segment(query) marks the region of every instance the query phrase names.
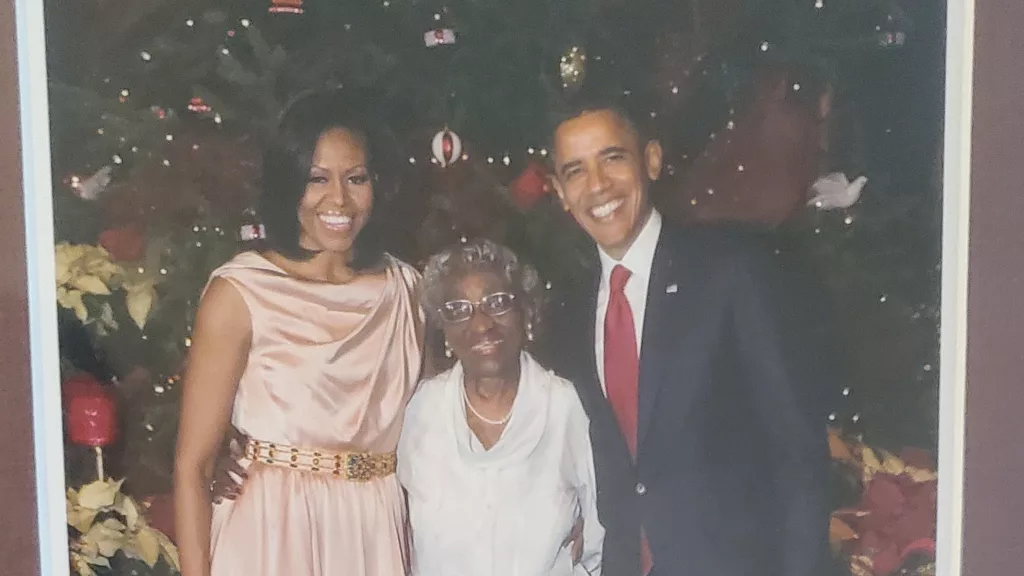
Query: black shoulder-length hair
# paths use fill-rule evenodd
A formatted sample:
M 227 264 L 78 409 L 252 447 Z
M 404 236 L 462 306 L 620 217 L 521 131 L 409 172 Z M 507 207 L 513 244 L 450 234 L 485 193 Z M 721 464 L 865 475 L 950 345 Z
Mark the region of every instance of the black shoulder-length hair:
M 383 123 L 375 122 L 368 100 L 344 93 L 341 89 L 306 92 L 294 99 L 286 108 L 264 151 L 261 190 L 257 205 L 258 214 L 265 228 L 265 246 L 294 260 L 307 260 L 316 254 L 299 246 L 300 226 L 298 218 L 298 208 L 305 191 L 316 146 L 321 136 L 331 129 L 341 128 L 357 136 L 364 143 L 369 171 L 374 183 L 374 198 L 373 207 L 365 225 L 354 241 L 351 265 L 354 270 L 364 270 L 380 266 L 385 252 L 382 215 L 387 212 L 385 205 L 394 197 L 395 181 L 391 176 L 393 155 L 396 149 L 392 138 Z

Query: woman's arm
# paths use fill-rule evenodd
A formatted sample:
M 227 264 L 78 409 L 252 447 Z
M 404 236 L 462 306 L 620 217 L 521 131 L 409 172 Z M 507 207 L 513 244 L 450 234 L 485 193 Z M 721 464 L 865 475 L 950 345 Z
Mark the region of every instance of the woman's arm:
M 210 557 L 211 497 L 209 489 L 213 465 L 229 422 L 237 385 L 246 364 L 252 336 L 250 313 L 240 293 L 228 280 L 215 279 L 204 294 L 197 315 L 183 388 L 183 394 L 174 475 L 174 490 L 176 529 L 183 576 L 210 576 Z
M 579 399 L 575 398 L 572 407 L 573 415 L 570 421 L 571 428 L 569 435 L 578 481 L 581 515 L 583 524 L 582 541 L 582 554 L 576 568 L 576 573 L 581 573 L 581 569 L 591 576 L 601 576 L 602 553 L 605 531 L 598 517 L 596 476 L 589 427 L 589 420 Z

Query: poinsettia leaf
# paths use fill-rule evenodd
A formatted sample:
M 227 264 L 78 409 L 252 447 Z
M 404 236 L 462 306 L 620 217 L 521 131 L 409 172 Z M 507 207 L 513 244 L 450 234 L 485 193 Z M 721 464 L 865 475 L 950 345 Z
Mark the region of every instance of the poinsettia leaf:
M 141 558 L 150 568 L 154 567 L 159 559 L 161 547 L 160 542 L 153 529 L 147 527 L 138 532 L 136 539 Z
M 830 451 L 832 459 L 844 462 L 853 462 L 855 459 L 848 445 L 835 430 L 830 429 L 828 436 Z
M 83 507 L 98 510 L 113 504 L 123 482 L 123 480 L 114 482 L 97 480 L 83 487 L 79 492 L 78 497 L 79 505 Z
M 90 529 L 83 537 L 83 541 L 95 546 L 99 555 L 108 558 L 114 556 L 118 551 L 124 547 L 126 536 L 122 531 L 109 526 L 104 523 L 93 525 Z
M 81 533 L 86 533 L 92 525 L 99 511 L 97 510 L 79 507 L 75 507 L 68 511 L 67 515 L 68 519 L 68 525 L 71 526 Z
M 935 471 L 911 467 L 908 466 L 903 472 L 908 475 L 916 482 L 926 482 L 934 480 L 938 477 Z
M 77 289 L 87 293 L 99 295 L 109 295 L 110 291 L 106 284 L 98 276 L 90 275 L 84 275 L 73 279 L 70 284 Z
M 124 516 L 126 525 L 128 530 L 134 532 L 137 528 L 142 518 L 134 501 L 134 500 L 126 496 L 119 498 L 119 505 L 116 510 Z
M 152 284 L 148 282 L 140 286 L 134 286 L 126 293 L 126 304 L 129 314 L 133 320 L 140 329 L 144 328 L 153 305 L 156 295 L 155 289 Z
M 844 542 L 845 541 L 855 539 L 858 537 L 856 532 L 844 521 L 836 517 L 832 517 L 830 521 L 830 541 L 834 543 Z
M 160 542 L 165 558 L 174 570 L 180 570 L 180 562 L 177 548 L 165 535 L 161 534 Z
M 101 566 L 109 569 L 111 566 L 108 558 L 103 556 L 95 556 L 97 557 L 87 559 L 87 562 L 91 565 L 97 566 Z
M 100 524 L 110 530 L 121 532 L 125 532 L 127 527 L 122 522 L 115 518 L 107 518 Z

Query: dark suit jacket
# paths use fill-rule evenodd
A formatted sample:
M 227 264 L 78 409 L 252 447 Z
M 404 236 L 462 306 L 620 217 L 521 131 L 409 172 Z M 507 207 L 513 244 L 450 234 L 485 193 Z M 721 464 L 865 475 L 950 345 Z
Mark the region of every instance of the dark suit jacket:
M 734 229 L 678 229 L 664 223 L 651 271 L 640 362 L 638 456 L 633 462 L 595 372 L 594 335 L 598 276 L 566 297 L 549 316 L 553 366 L 575 384 L 590 418 L 598 488 L 599 517 L 606 529 L 604 575 L 635 576 L 639 573 L 639 532 L 642 524 L 649 539 L 657 576 L 820 576 L 827 558 L 828 513 L 827 496 L 828 456 L 824 399 L 832 378 L 834 351 L 829 348 L 827 319 L 816 317 L 826 309 L 808 277 L 754 235 Z

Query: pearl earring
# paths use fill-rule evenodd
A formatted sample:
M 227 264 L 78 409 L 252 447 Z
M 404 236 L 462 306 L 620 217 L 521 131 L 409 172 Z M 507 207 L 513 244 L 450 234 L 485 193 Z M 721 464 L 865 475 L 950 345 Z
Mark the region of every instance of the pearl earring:
M 534 341 L 534 336 L 532 322 L 527 322 L 526 327 L 526 335 L 527 341 L 532 342 Z
M 453 354 L 453 352 L 449 343 L 446 339 L 444 343 L 445 347 L 445 355 L 447 358 L 451 358 Z

